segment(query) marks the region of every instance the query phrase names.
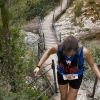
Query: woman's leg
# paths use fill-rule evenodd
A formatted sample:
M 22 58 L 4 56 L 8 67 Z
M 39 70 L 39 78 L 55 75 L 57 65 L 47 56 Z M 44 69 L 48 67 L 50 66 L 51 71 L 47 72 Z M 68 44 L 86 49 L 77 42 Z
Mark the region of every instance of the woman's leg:
M 68 84 L 64 85 L 59 85 L 59 88 L 61 96 L 61 100 L 66 100 L 68 92 Z
M 69 92 L 66 100 L 76 100 L 78 91 L 78 89 L 73 89 L 70 85 L 69 87 Z
M 57 73 L 58 83 L 61 96 L 61 100 L 66 100 L 67 96 L 68 88 L 68 81 L 63 79 L 63 77 L 58 71 Z
M 79 77 L 80 78 L 75 80 L 69 81 L 69 92 L 66 100 L 76 100 L 77 94 L 80 87 L 82 81 L 83 75 Z

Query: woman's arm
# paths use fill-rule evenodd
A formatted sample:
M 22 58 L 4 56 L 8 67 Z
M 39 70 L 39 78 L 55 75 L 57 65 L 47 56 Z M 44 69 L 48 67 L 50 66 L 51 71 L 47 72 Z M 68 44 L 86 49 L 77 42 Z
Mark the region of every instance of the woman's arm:
M 56 53 L 57 51 L 57 46 L 53 46 L 55 47 L 52 47 L 45 52 L 39 62 L 37 66 L 41 67 L 43 63 L 47 60 L 50 55 Z
M 39 62 L 37 66 L 34 70 L 34 74 L 36 77 L 38 73 L 40 68 L 45 61 L 47 60 L 50 55 L 56 53 L 57 51 L 57 46 L 53 46 L 55 47 L 52 47 L 45 52 Z
M 84 55 L 84 57 L 86 61 L 87 61 L 93 71 L 100 80 L 100 72 L 96 64 L 97 63 L 94 63 L 93 59 L 87 48 L 85 48 L 83 49 Z

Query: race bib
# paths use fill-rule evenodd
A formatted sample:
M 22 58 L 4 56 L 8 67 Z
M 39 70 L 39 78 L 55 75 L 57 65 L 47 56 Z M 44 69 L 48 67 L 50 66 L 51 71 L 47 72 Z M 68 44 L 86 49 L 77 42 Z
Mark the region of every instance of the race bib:
M 63 79 L 66 80 L 73 80 L 78 79 L 78 74 L 66 74 L 68 75 L 63 75 Z

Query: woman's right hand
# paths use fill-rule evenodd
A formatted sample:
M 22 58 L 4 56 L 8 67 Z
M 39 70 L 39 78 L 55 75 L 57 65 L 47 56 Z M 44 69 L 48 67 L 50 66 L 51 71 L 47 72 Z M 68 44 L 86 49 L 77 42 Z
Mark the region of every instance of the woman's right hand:
M 37 76 L 38 76 L 40 68 L 38 67 L 37 66 L 34 70 L 34 75 Z

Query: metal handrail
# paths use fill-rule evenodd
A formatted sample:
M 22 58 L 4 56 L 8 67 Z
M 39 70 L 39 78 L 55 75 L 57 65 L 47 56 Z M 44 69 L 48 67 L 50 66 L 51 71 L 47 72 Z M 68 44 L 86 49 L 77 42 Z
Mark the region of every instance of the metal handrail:
M 93 88 L 92 95 L 89 97 L 94 98 L 95 93 L 96 91 L 95 92 L 96 88 L 96 85 L 97 87 L 98 79 L 96 75 Z M 97 66 L 100 67 L 100 65 Z M 100 68 L 99 67 L 99 69 L 100 69 Z
M 36 98 L 35 99 L 35 100 L 39 100 L 44 93 L 52 87 L 49 87 L 44 91 Z
M 42 90 L 44 91 L 33 100 L 40 100 L 38 99 L 42 97 L 40 96 L 43 96 L 46 92 L 47 91 L 50 89 L 52 90 L 50 91 L 54 94 L 56 91 L 57 93 L 57 86 L 56 79 L 55 66 L 54 60 L 51 61 L 53 62 L 46 65 L 48 66 L 44 66 L 40 68 L 40 76 L 37 77 L 33 75 L 34 77 L 33 81 L 29 84 L 28 83 L 29 87 L 31 85 L 37 84 L 36 83 L 40 78 L 44 77 L 47 82 L 49 86 L 44 90 Z M 51 83 L 47 77 L 46 75 L 51 69 L 53 71 L 54 81 L 54 83 L 53 81 L 51 85 Z M 49 69 L 42 73 L 42 71 L 41 70 L 45 67 L 49 66 L 50 64 L 51 66 Z M 36 77 L 36 78 L 35 79 L 35 77 Z
M 48 70 L 36 78 L 35 79 L 36 82 L 40 77 L 41 79 L 41 76 L 43 76 L 53 68 L 49 68 Z
M 98 81 L 97 75 L 96 77 L 95 75 L 93 86 L 92 91 L 88 90 L 87 86 L 85 83 L 84 85 L 87 89 L 88 92 L 90 93 L 91 91 L 91 94 L 89 94 L 87 95 L 91 98 L 94 98 L 96 92 L 96 88 Z M 84 77 L 85 79 L 90 81 L 91 83 L 92 80 L 86 77 L 88 76 L 84 75 Z M 98 65 L 98 66 L 100 70 L 100 65 Z M 89 68 L 84 69 L 87 70 Z
M 31 44 L 35 45 L 34 44 L 39 42 L 40 40 L 40 36 L 36 41 Z
M 51 65 L 53 63 L 51 63 L 43 65 L 43 67 L 45 67 Z

